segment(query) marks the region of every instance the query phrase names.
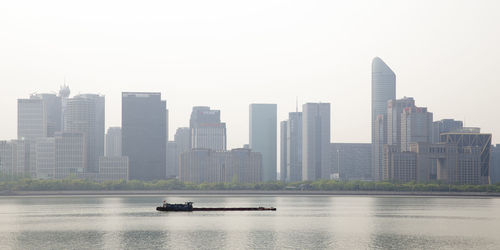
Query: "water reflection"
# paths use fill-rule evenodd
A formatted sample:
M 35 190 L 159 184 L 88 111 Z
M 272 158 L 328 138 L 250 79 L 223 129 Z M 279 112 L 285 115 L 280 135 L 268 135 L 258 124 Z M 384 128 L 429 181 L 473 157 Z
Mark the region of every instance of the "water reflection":
M 281 197 L 263 196 L 199 196 L 129 196 L 107 197 L 103 196 L 61 197 L 0 197 L 0 249 L 55 249 L 78 248 L 105 249 L 153 249 L 157 248 L 178 249 L 192 248 L 201 249 L 358 249 L 381 248 L 385 249 L 430 248 L 452 249 L 457 248 L 484 249 L 496 249 L 500 244 L 498 233 L 500 229 L 500 199 L 483 199 L 428 197 L 377 197 L 285 196 Z M 155 207 L 165 199 L 174 202 L 194 201 L 197 206 L 276 206 L 278 211 L 252 211 L 172 213 L 156 212 Z

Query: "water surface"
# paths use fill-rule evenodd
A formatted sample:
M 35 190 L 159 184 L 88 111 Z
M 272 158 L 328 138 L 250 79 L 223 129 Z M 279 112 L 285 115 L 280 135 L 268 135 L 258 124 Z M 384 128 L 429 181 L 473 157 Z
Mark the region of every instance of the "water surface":
M 415 249 L 500 249 L 500 198 L 428 197 L 320 196 L 203 196 L 78 196 L 0 197 L 0 249 L 7 249 L 203 249 Z M 214 207 L 273 206 L 278 211 L 237 211 L 157 212 L 155 208 L 163 199 L 172 202 L 194 201 L 196 206 Z

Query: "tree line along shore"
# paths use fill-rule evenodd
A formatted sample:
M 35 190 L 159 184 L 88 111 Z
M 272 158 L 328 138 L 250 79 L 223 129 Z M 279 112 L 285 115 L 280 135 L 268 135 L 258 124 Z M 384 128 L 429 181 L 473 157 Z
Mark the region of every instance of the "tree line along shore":
M 406 183 L 390 182 L 354 181 L 323 180 L 288 183 L 276 181 L 272 182 L 252 183 L 239 183 L 235 182 L 227 183 L 203 183 L 199 184 L 189 183 L 184 183 L 176 179 L 150 181 L 124 180 L 97 182 L 81 179 L 70 178 L 59 180 L 46 180 L 16 177 L 0 177 L 0 193 L 9 193 L 19 191 L 117 191 L 122 190 L 126 191 L 141 190 L 239 190 L 286 191 L 383 191 L 408 192 L 475 192 L 500 193 L 500 183 L 488 185 L 452 185 L 440 182 L 426 183 L 420 183 L 410 182 Z

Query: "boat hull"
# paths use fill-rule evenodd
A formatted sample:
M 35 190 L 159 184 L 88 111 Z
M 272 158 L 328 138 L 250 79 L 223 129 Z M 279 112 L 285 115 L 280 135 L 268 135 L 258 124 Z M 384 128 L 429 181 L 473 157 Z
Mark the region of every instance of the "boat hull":
M 276 208 L 272 207 L 267 208 L 263 207 L 242 207 L 228 208 L 220 207 L 210 208 L 206 207 L 194 208 L 174 208 L 157 207 L 156 209 L 157 211 L 176 212 L 182 212 L 203 211 L 276 211 Z

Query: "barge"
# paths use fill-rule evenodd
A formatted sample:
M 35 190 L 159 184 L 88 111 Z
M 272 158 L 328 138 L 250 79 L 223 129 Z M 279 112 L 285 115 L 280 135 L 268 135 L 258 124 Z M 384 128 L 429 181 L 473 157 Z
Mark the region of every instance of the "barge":
M 156 208 L 157 211 L 164 211 L 181 212 L 204 211 L 276 211 L 276 208 L 272 207 L 216 207 L 193 207 L 193 202 L 186 202 L 183 204 L 173 204 L 167 203 L 164 201 L 162 206 Z

